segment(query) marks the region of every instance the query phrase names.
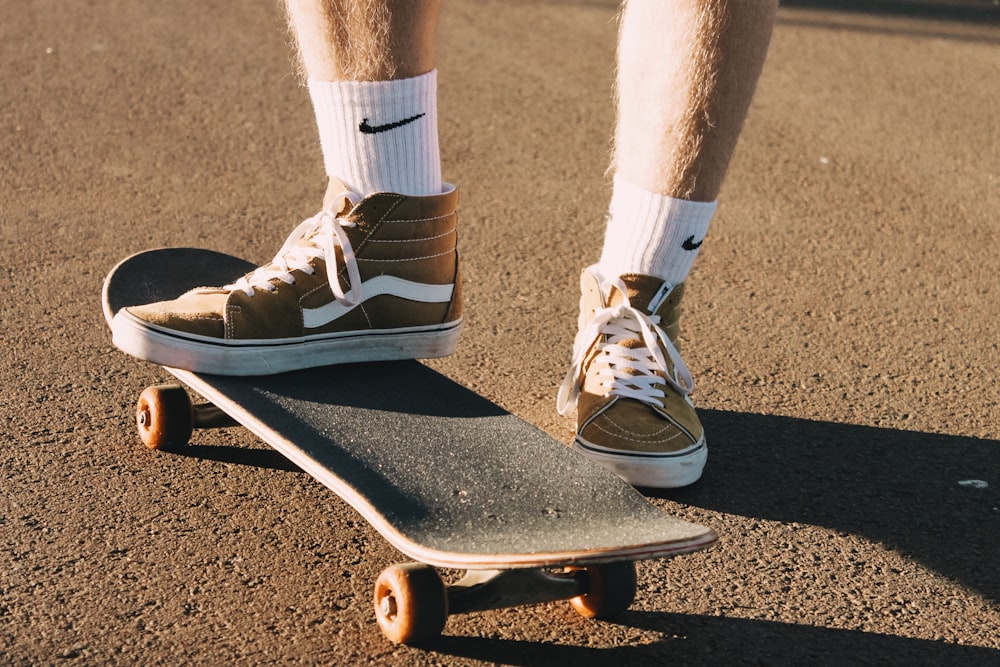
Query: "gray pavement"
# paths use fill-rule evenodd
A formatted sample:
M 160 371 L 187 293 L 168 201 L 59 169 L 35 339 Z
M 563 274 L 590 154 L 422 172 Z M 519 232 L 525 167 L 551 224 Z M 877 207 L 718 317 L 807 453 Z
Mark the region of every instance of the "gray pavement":
M 136 442 L 130 410 L 139 391 L 165 374 L 113 350 L 99 310 L 100 279 L 119 258 L 143 248 L 194 244 L 266 261 L 297 222 L 318 207 L 324 180 L 307 93 L 295 81 L 279 3 L 0 1 L 0 255 L 6 278 L 0 304 L 0 664 L 515 664 L 1000 664 L 1000 386 L 999 148 L 1000 12 L 991 2 L 792 2 L 781 10 L 770 57 L 710 235 L 690 282 L 682 331 L 685 358 L 694 371 L 712 455 L 701 483 L 653 501 L 684 518 L 713 526 L 723 537 L 719 546 L 699 555 L 642 564 L 637 604 L 616 623 L 586 622 L 562 603 L 454 618 L 439 645 L 423 650 L 391 646 L 378 634 L 368 600 L 377 572 L 399 558 L 351 509 L 242 430 L 204 432 L 185 455 L 148 453 Z M 554 398 L 572 343 L 578 269 L 597 257 L 609 187 L 606 177 L 614 39 L 613 1 L 483 2 L 452 0 L 442 16 L 440 82 L 445 175 L 461 187 L 467 329 L 459 353 L 433 366 L 566 441 L 573 423 L 554 414 Z

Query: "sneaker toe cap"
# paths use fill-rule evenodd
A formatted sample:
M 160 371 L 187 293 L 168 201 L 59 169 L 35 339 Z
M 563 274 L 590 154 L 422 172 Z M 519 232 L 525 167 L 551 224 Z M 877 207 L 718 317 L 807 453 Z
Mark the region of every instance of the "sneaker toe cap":
M 684 450 L 699 442 L 702 438 L 701 428 L 693 409 L 689 408 L 690 414 L 682 414 L 680 419 L 639 401 L 619 398 L 597 413 L 580 428 L 579 435 L 587 441 L 605 448 L 648 453 L 666 453 Z
M 127 308 L 126 310 L 131 316 L 151 325 L 183 333 L 216 338 L 224 338 L 225 325 L 222 313 L 206 304 L 187 303 L 179 299 L 175 301 L 161 302 Z

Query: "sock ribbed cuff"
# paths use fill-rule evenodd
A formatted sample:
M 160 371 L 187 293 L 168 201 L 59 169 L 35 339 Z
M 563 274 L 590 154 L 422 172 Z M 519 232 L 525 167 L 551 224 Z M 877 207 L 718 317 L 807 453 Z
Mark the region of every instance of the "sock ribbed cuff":
M 437 101 L 437 71 L 433 70 L 426 74 L 407 79 L 373 82 L 342 81 L 328 82 L 309 80 L 308 85 L 316 117 L 327 176 L 340 179 L 352 190 L 362 195 L 381 191 L 412 195 L 440 194 L 442 185 L 438 136 Z
M 672 198 L 642 189 L 615 176 L 613 190 L 603 249 L 599 265 L 601 273 L 609 278 L 628 273 L 637 273 L 656 276 L 674 285 L 685 281 L 707 233 L 710 221 L 717 207 L 717 202 L 697 202 Z

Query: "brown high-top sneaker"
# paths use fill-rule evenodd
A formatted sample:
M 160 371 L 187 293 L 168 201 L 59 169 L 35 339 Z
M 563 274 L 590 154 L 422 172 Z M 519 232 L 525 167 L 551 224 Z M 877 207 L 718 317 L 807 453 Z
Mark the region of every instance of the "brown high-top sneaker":
M 360 200 L 333 182 L 322 211 L 298 226 L 271 262 L 224 287 L 195 289 L 174 300 L 124 309 L 116 315 L 112 326 L 114 344 L 130 354 L 155 363 L 200 372 L 231 375 L 259 375 L 338 363 L 448 356 L 455 349 L 461 326 L 461 300 L 457 248 L 457 191 L 449 184 L 441 195 L 420 197 L 378 192 Z
M 582 273 L 580 323 L 571 367 L 559 392 L 559 412 L 566 415 L 576 406 L 578 428 L 573 446 L 586 456 L 613 470 L 628 482 L 638 487 L 669 488 L 687 485 L 699 480 L 708 455 L 703 431 L 689 396 L 694 384 L 675 345 L 683 285 L 672 286 L 653 276 L 627 274 L 606 282 L 592 266 Z

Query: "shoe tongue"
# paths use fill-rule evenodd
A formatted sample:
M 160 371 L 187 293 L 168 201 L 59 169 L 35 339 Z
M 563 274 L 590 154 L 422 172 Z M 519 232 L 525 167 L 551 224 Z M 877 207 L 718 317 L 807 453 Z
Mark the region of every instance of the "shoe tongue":
M 324 198 L 323 205 L 323 210 L 328 211 L 338 217 L 346 216 L 352 209 L 353 205 L 350 199 L 343 195 L 350 190 L 348 186 L 338 179 L 333 177 L 330 177 Z
M 608 301 L 610 307 L 619 305 L 624 302 L 623 295 L 627 297 L 632 307 L 650 314 L 654 314 L 655 310 L 662 303 L 664 295 L 668 288 L 664 281 L 653 276 L 638 274 L 623 274 L 620 278 L 626 290 L 624 295 L 616 286 L 612 286 Z

